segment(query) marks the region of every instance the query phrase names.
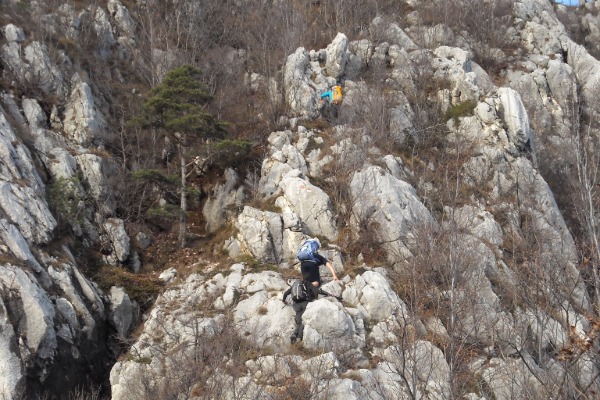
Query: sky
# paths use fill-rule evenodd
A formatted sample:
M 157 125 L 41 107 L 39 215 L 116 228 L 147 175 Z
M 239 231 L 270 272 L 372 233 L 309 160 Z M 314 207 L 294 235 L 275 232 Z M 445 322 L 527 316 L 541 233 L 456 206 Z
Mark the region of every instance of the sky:
M 576 6 L 579 4 L 579 0 L 555 0 L 556 3 L 560 3 L 566 5 L 571 5 Z

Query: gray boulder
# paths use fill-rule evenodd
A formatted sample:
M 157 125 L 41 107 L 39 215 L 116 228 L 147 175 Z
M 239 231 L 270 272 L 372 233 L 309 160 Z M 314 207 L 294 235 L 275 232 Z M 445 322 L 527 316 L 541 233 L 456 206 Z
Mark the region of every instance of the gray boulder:
M 103 227 L 104 233 L 105 231 L 104 239 L 109 245 L 112 253 L 105 259 L 111 264 L 116 265 L 124 262 L 130 257 L 130 239 L 125 229 L 124 221 L 119 218 L 109 218 L 104 222 Z
M 162 281 L 167 284 L 173 282 L 177 276 L 177 271 L 176 269 L 171 267 L 160 273 L 159 278 Z
M 269 263 L 278 264 L 281 260 L 281 254 L 283 242 L 283 224 L 281 216 L 276 213 L 268 211 L 263 211 L 247 206 L 245 206 L 234 225 L 238 231 L 236 238 L 243 252 L 250 255 L 259 260 Z
M 404 303 L 392 289 L 386 278 L 378 272 L 368 271 L 361 275 L 357 276 L 354 282 L 347 285 L 343 293 L 343 298 L 345 302 L 361 311 L 367 324 L 373 325 L 379 322 L 386 321 L 391 317 L 398 317 L 398 319 L 405 319 L 408 315 L 408 311 Z
M 530 356 L 525 361 L 519 358 L 510 359 L 512 358 L 505 359 L 495 358 L 490 360 L 487 368 L 483 371 L 482 376 L 493 394 L 495 399 L 500 400 L 506 400 L 518 398 L 526 398 L 533 394 L 538 396 L 542 395 L 543 391 L 540 381 L 536 377 L 534 373 L 539 371 L 537 366 Z
M 255 293 L 247 299 L 239 302 L 235 308 L 234 316 L 234 320 L 242 335 L 247 337 L 261 347 L 266 346 L 271 346 L 280 347 L 289 342 L 289 338 L 294 328 L 294 312 L 291 307 L 286 307 L 279 296 L 270 297 L 265 291 L 260 291 Z
M 408 51 L 419 49 L 418 47 L 400 27 L 395 23 L 389 23 L 384 18 L 377 16 L 371 23 L 369 28 L 370 36 L 377 42 L 388 42 L 389 44 L 396 45 Z
M 9 25 L 4 26 L 3 30 L 5 39 L 9 42 L 21 42 L 25 40 L 25 35 L 22 28 L 20 28 L 12 24 L 7 24 Z
M 111 322 L 117 331 L 118 335 L 122 338 L 126 338 L 131 329 L 134 327 L 135 320 L 139 311 L 135 302 L 131 300 L 123 288 L 114 286 L 110 288 L 109 303 L 109 317 Z
M 365 335 L 364 328 L 360 314 L 356 313 L 354 317 L 338 302 L 329 298 L 325 298 L 309 303 L 304 314 L 302 319 L 304 324 L 304 345 L 309 349 L 320 351 L 329 351 L 334 349 L 338 352 L 344 353 L 350 350 L 362 349 L 365 345 Z

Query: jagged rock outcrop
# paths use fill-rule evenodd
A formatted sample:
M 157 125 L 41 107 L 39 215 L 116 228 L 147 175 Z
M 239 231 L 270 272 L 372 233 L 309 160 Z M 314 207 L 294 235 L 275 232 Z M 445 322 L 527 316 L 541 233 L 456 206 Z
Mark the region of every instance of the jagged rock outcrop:
M 511 71 L 507 75 L 511 87 L 497 87 L 483 69 L 472 61 L 472 54 L 460 48 L 440 46 L 428 54 L 433 75 L 450 83 L 450 90 L 437 93 L 445 109 L 471 100 L 475 104 L 474 115 L 448 121 L 449 139 L 459 146 L 471 145 L 463 168 L 466 186 L 488 191 L 488 201 L 443 208 L 442 222 L 423 205 L 415 188 L 405 181 L 415 177 L 402 162 L 370 143 L 368 135 L 355 135 L 349 126 L 339 125 L 333 131 L 339 140 L 324 152 L 325 143 L 319 142 L 307 153 L 308 145 L 318 133 L 305 134 L 305 128 L 270 135 L 271 155 L 263 164 L 261 187 L 265 197 L 277 198 L 276 204 L 304 219 L 298 206 L 290 207 L 289 197 L 301 202 L 299 194 L 291 196 L 284 190 L 290 177 L 306 186 L 314 176 L 323 179 L 322 169 L 339 154 L 341 160 L 356 159 L 355 154 L 364 155 L 350 181 L 355 230 L 369 220 L 388 253 L 389 261 L 406 274 L 405 264 L 418 257 L 419 245 L 414 241 L 417 230 L 427 228 L 431 232 L 455 231 L 462 265 L 458 269 L 447 265 L 462 281 L 460 289 L 438 292 L 436 299 L 452 300 L 457 308 L 455 326 L 433 317 L 423 321 L 413 319 L 409 308 L 389 287 L 389 278 L 374 274 L 381 283 L 373 287 L 364 284 L 371 271 L 347 281 L 343 288 L 344 304 L 324 299 L 311 303 L 306 312 L 305 346 L 310 349 L 323 348 L 354 362 L 357 368 L 374 353 L 382 356 L 380 364 L 369 370 L 352 371 L 362 376 L 360 383 L 334 378 L 330 380 L 332 391 L 345 398 L 359 398 L 373 381 L 383 385 L 382 392 L 391 395 L 421 393 L 431 398 L 447 398 L 450 390 L 449 367 L 442 351 L 427 340 L 415 341 L 410 351 L 388 343 L 400 340 L 406 332 L 427 332 L 445 340 L 456 340 L 484 347 L 483 353 L 495 361 L 474 363 L 470 370 L 489 385 L 489 393 L 499 398 L 524 395 L 516 386 L 531 382 L 531 392 L 541 396 L 543 385 L 566 372 L 540 348 L 559 348 L 567 343 L 570 327 L 584 336 L 590 330 L 582 311 L 591 308 L 581 277 L 575 267 L 576 260 L 574 243 L 547 184 L 536 169 L 533 122 L 557 121 L 557 135 L 565 136 L 567 125 L 562 118 L 563 108 L 572 103 L 578 70 L 558 59 L 533 56 L 525 63 L 527 71 Z M 375 45 L 367 39 L 347 44 L 344 106 L 355 110 L 369 87 L 350 81 L 362 69 L 378 63 L 390 64 L 398 82 L 397 98 L 402 100 L 403 90 L 414 88 L 409 82 L 417 48 L 396 25 L 372 27 L 389 38 L 390 44 Z M 542 281 L 555 283 L 554 292 L 560 294 L 546 311 L 530 305 L 510 310 L 505 307 L 506 289 L 519 286 L 518 277 L 503 260 L 502 249 L 510 238 L 524 233 L 518 223 L 532 215 L 531 227 L 545 236 L 539 250 L 546 265 L 538 272 Z M 540 2 L 526 1 L 515 5 L 517 17 L 529 20 L 523 39 L 530 48 L 542 53 L 563 50 L 566 37 L 555 24 L 549 8 Z M 289 59 L 286 68 L 306 77 L 311 69 L 314 83 L 337 77 L 338 70 L 321 70 L 310 63 L 311 55 L 325 62 L 322 51 L 308 52 L 301 48 Z M 412 135 L 410 122 L 414 117 L 407 102 L 399 101 L 400 106 L 391 112 L 399 132 Z M 303 83 L 306 90 L 293 108 L 302 116 L 314 115 L 311 102 L 317 91 L 306 78 Z M 401 379 L 409 369 L 419 383 L 413 388 Z M 371 164 L 363 158 L 366 154 L 380 156 L 385 166 Z M 267 301 L 266 314 L 273 313 L 268 297 L 255 294 L 254 301 Z M 321 227 L 315 227 L 309 233 L 325 234 Z M 431 160 L 428 168 L 436 173 L 438 166 Z M 519 355 L 522 359 L 516 363 L 506 355 Z M 548 31 L 561 33 L 554 41 Z M 331 321 L 318 317 L 323 314 L 332 315 Z M 568 53 L 579 61 L 587 58 Z M 500 222 L 498 214 L 509 217 Z M 419 186 L 432 183 L 416 181 Z
M 0 112 L 0 208 L 0 245 L 1 263 L 0 294 L 3 352 L 0 358 L 0 396 L 8 398 L 34 397 L 40 395 L 63 396 L 77 385 L 100 384 L 111 356 L 110 343 L 115 332 L 123 337 L 129 333 L 139 316 L 138 304 L 117 289 L 110 298 L 83 275 L 67 241 L 58 245 L 58 228 L 69 227 L 82 245 L 99 244 L 101 239 L 110 244 L 112 260 L 119 265 L 128 261 L 131 250 L 122 220 L 114 218 L 115 206 L 112 196 L 113 190 L 108 183 L 113 162 L 93 153 L 86 146 L 103 147 L 108 125 L 90 84 L 71 70 L 72 63 L 62 50 L 50 51 L 46 45 L 25 33 L 23 28 L 10 24 L 3 28 L 5 40 L 0 54 L 6 78 L 12 80 L 11 86 L 24 88 L 16 93 L 2 93 L 2 108 Z M 56 14 L 45 21 L 51 34 L 57 34 L 56 21 L 65 22 L 65 34 L 75 38 L 81 22 L 73 8 L 66 6 L 56 10 Z M 113 29 L 107 14 L 101 9 L 96 14 L 96 29 L 106 39 L 107 49 L 115 43 L 109 39 Z M 115 12 L 125 22 L 126 16 L 114 0 Z M 33 98 L 39 92 L 42 99 Z
M 11 35 L 12 40 L 2 46 L 2 59 L 20 85 L 27 87 L 39 87 L 46 95 L 51 96 L 58 95 L 61 99 L 66 94 L 64 84 L 64 76 L 59 67 L 50 57 L 47 46 L 37 41 L 32 42 L 23 48 L 24 41 L 19 33 L 15 35 Z M 62 54 L 62 60 L 66 65 L 70 61 Z
M 305 328 L 304 344 L 307 348 L 323 352 L 319 357 L 305 357 L 280 354 L 276 357 L 263 356 L 246 362 L 247 376 L 233 377 L 223 371 L 219 371 L 223 380 L 230 381 L 244 393 L 266 393 L 273 390 L 289 377 L 324 380 L 328 381 L 327 392 L 346 398 L 357 398 L 354 394 L 367 393 L 377 386 L 387 393 L 397 393 L 398 387 L 408 391 L 404 384 L 394 378 L 387 380 L 381 376 L 391 365 L 404 372 L 418 365 L 419 371 L 417 378 L 424 391 L 443 393 L 447 384 L 447 366 L 440 349 L 425 341 L 417 343 L 415 356 L 408 364 L 401 361 L 403 350 L 399 347 L 390 347 L 382 341 L 380 351 L 384 359 L 373 372 L 363 368 L 367 365 L 365 355 L 367 320 L 369 328 L 378 321 L 392 322 L 390 318 L 402 319 L 406 311 L 405 305 L 391 289 L 383 276 L 371 270 L 348 283 L 346 288 L 334 282 L 324 286 L 327 291 L 343 295 L 345 304 L 325 297 L 310 304 L 303 317 Z M 293 328 L 294 312 L 282 302 L 282 292 L 288 287 L 278 273 L 271 272 L 253 273 L 240 265 L 234 265 L 227 276 L 220 273 L 209 279 L 199 275 L 192 275 L 186 281 L 171 288 L 160 297 L 143 332 L 131 350 L 129 360 L 118 362 L 111 375 L 114 399 L 142 396 L 149 390 L 164 393 L 176 377 L 165 367 L 179 360 L 186 360 L 202 347 L 202 342 L 190 347 L 181 344 L 190 343 L 197 334 L 212 335 L 220 331 L 219 326 L 227 322 L 221 317 L 214 318 L 203 315 L 203 310 L 189 308 L 189 304 L 205 304 L 211 298 L 219 309 L 223 306 L 231 307 L 234 322 L 233 329 L 263 349 L 271 348 L 284 349 Z M 348 376 L 369 375 L 370 379 L 340 378 L 340 356 L 345 360 Z M 150 389 L 142 387 L 139 381 L 152 382 Z M 293 376 L 290 368 L 296 368 L 300 371 Z M 381 309 L 377 306 L 387 303 L 389 308 Z M 165 309 L 173 310 L 167 315 L 163 313 Z
M 299 174 L 297 170 L 293 170 L 286 174 L 280 182 L 280 186 L 283 190 L 282 195 L 276 200 L 276 204 L 285 212 L 293 212 L 297 214 L 303 227 L 303 232 L 310 236 L 322 235 L 328 239 L 333 240 L 337 237 L 337 231 L 334 219 L 333 206 L 328 196 L 323 190 L 318 187 L 313 185 Z
M 283 223 L 281 217 L 278 213 L 263 211 L 250 207 L 246 206 L 240 215 L 235 226 L 238 230 L 237 241 L 243 253 L 248 253 L 257 259 L 270 263 L 277 264 L 281 261 L 280 254 L 282 253 L 283 237 Z
M 71 84 L 73 88 L 71 92 L 69 101 L 66 108 L 64 122 L 64 129 L 70 140 L 77 144 L 88 147 L 101 141 L 105 135 L 106 123 L 103 116 L 97 109 L 94 103 L 95 101 L 90 86 L 75 75 L 72 80 Z
M 304 48 L 299 48 L 296 52 L 287 58 L 284 73 L 284 88 L 286 95 L 286 101 L 294 112 L 307 117 L 317 117 L 317 94 L 316 90 L 311 83 L 311 71 L 309 68 L 310 60 L 309 55 Z
M 344 73 L 347 61 L 348 39 L 345 34 L 339 33 L 328 46 L 325 51 L 325 71 L 326 75 L 336 79 L 340 78 Z
M 369 166 L 363 170 L 357 171 L 350 182 L 350 187 L 355 218 L 355 229 L 359 230 L 361 226 L 373 225 L 378 227 L 376 240 L 384 243 L 391 261 L 410 257 L 410 251 L 408 247 L 411 241 L 411 230 L 419 226 L 426 226 L 434 223 L 430 213 L 419 200 L 413 187 L 409 184 L 396 178 L 379 166 Z

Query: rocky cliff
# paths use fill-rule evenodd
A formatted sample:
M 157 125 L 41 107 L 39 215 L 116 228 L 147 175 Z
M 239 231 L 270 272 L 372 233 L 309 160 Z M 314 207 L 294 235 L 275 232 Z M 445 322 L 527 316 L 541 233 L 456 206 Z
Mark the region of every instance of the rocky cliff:
M 374 18 L 355 41 L 341 31 L 322 49 L 297 48 L 287 55 L 278 79 L 247 73 L 248 91 L 264 90 L 271 107 L 284 106 L 286 113 L 266 136 L 259 174 L 227 169 L 203 202 L 205 230 L 215 238 L 219 262 L 195 258 L 160 275 L 167 286 L 140 319 L 138 304 L 123 287 L 101 288 L 88 273 L 99 263 L 137 272 L 149 242 L 142 230 L 125 220 L 113 179 L 124 160 L 107 150 L 114 144 L 116 97 L 112 97 L 60 47 L 52 48 L 15 19 L 5 25 L 0 53 L 4 81 L 0 113 L 0 340 L 0 390 L 5 398 L 28 398 L 43 394 L 65 399 L 73 389 L 106 385 L 101 395 L 115 399 L 179 398 L 268 399 L 309 398 L 338 399 L 499 399 L 596 398 L 600 390 L 598 348 L 600 326 L 595 266 L 568 217 L 588 213 L 588 232 L 596 232 L 595 199 L 590 195 L 591 208 L 565 208 L 565 191 L 593 195 L 590 152 L 599 132 L 596 99 L 600 91 L 600 63 L 593 55 L 600 2 L 587 3 L 584 21 L 589 33 L 581 45 L 575 42 L 557 15 L 567 11 L 544 0 L 524 0 L 511 3 L 504 48 L 485 49 L 499 64 L 486 64 L 474 34 L 458 31 L 445 24 L 427 25 L 426 8 L 414 0 L 400 22 L 384 15 Z M 30 12 L 74 41 L 83 41 L 92 29 L 96 57 L 142 68 L 148 60 L 139 50 L 140 19 L 118 0 L 109 0 L 106 5 L 45 7 L 33 1 Z M 296 276 L 295 251 L 305 238 L 317 236 L 324 243 L 322 253 L 332 262 L 340 281 L 332 281 L 324 268 L 325 290 L 342 298 L 323 297 L 309 304 L 304 316 L 304 341 L 290 345 L 295 313 L 281 297 Z M 332 111 L 318 101 L 320 94 L 336 83 L 343 85 L 344 102 Z M 171 53 L 152 48 L 155 72 L 177 64 Z M 563 180 L 570 170 L 579 171 L 580 193 Z M 124 84 L 123 68 L 103 71 Z M 231 51 L 226 61 L 236 66 L 244 52 Z

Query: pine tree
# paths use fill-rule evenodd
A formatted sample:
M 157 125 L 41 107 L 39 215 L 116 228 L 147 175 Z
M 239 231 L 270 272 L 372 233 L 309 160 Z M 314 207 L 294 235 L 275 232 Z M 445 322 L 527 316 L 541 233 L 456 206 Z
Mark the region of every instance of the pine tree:
M 180 220 L 179 237 L 181 248 L 185 247 L 187 230 L 187 212 L 186 189 L 187 165 L 186 150 L 191 139 L 204 138 L 202 139 L 222 137 L 224 122 L 214 118 L 206 109 L 212 99 L 205 86 L 200 80 L 201 70 L 189 65 L 184 65 L 168 72 L 161 83 L 152 89 L 143 105 L 141 113 L 131 123 L 144 128 L 154 128 L 164 133 L 177 145 L 180 163 Z

